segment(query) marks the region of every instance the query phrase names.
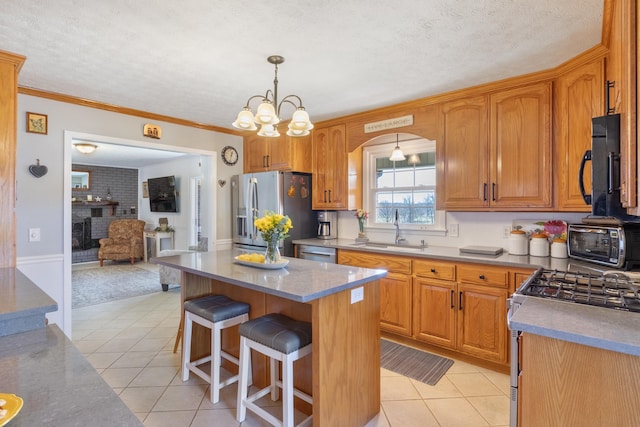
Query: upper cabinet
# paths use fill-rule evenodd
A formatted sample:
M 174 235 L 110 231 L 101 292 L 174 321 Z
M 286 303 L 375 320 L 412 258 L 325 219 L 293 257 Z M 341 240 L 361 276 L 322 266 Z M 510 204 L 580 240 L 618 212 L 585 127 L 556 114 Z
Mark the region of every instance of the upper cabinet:
M 443 140 L 439 141 L 436 149 L 439 168 L 441 172 L 438 178 L 437 197 L 444 202 L 438 209 L 452 210 L 472 208 L 482 208 L 488 206 L 487 192 L 489 159 L 488 116 L 487 98 L 483 96 L 474 98 L 445 103 L 442 108 L 443 122 Z
M 552 208 L 552 192 L 551 188 L 552 176 L 551 141 L 551 83 L 538 83 L 490 95 L 490 177 L 487 193 L 490 206 L 501 209 L 506 208 L 517 210 L 522 209 L 531 210 Z
M 444 140 L 438 146 L 440 176 L 438 191 L 441 202 L 439 208 L 447 210 L 482 210 L 488 208 L 498 210 L 547 210 L 552 208 L 551 127 L 551 83 L 543 82 L 494 93 L 486 97 L 477 97 L 444 104 L 443 111 Z
M 314 210 L 341 210 L 348 209 L 349 190 L 348 181 L 349 177 L 348 173 L 349 161 L 346 138 L 345 125 L 336 125 L 323 128 L 317 128 L 313 130 L 313 164 L 312 171 L 313 177 L 312 194 Z
M 311 153 L 312 147 L 311 136 L 299 137 L 293 137 L 283 134 L 278 138 L 262 137 L 255 134 L 244 137 L 244 173 L 281 170 L 279 171 L 311 172 Z
M 555 141 L 554 148 L 556 201 L 558 210 L 563 211 L 575 211 L 591 212 L 591 206 L 586 204 L 581 194 L 578 179 L 581 161 L 586 151 L 591 149 L 591 121 L 593 117 L 604 115 L 604 104 L 603 96 L 605 84 L 604 79 L 604 59 L 601 58 L 587 63 L 569 71 L 559 77 L 554 88 L 555 128 Z M 585 191 L 590 195 L 591 187 L 591 162 L 586 162 L 584 170 Z

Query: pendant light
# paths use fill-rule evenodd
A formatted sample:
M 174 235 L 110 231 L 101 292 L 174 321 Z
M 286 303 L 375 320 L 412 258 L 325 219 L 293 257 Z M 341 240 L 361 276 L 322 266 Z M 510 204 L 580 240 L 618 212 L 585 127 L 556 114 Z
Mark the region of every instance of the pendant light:
M 403 153 L 399 146 L 399 134 L 396 134 L 396 146 L 393 150 L 390 157 L 389 158 L 390 161 L 404 161 L 406 158 Z

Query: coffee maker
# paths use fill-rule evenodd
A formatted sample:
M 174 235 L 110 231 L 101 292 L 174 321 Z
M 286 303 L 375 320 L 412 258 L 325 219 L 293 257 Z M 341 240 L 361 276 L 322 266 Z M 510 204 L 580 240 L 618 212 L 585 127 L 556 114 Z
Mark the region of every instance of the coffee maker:
M 318 226 L 317 238 L 326 240 L 333 239 L 337 239 L 337 212 L 322 211 L 317 212 Z

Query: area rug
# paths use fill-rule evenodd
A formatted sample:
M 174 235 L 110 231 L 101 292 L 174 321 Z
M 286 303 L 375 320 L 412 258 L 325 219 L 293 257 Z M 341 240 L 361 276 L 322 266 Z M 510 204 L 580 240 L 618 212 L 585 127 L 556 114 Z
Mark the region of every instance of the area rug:
M 455 362 L 453 360 L 405 346 L 387 340 L 381 339 L 381 367 L 399 374 L 403 375 L 430 385 L 436 385 L 441 378 Z
M 78 308 L 132 297 L 162 291 L 158 272 L 126 264 L 124 265 L 105 265 L 105 266 L 72 271 L 72 308 Z

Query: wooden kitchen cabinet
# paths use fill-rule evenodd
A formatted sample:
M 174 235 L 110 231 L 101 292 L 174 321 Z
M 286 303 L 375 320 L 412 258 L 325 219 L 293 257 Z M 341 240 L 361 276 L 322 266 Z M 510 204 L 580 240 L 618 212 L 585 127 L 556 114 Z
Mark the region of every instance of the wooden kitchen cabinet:
M 544 210 L 552 207 L 551 126 L 551 83 L 543 82 L 494 93 L 487 98 L 483 96 L 445 103 L 443 107 L 443 142 L 438 145 L 438 152 L 443 154 L 438 164 L 440 178 L 438 192 L 439 208 L 450 211 L 489 210 Z
M 552 208 L 552 184 L 551 130 L 552 126 L 551 109 L 551 82 L 542 82 L 496 93 L 490 96 L 490 175 L 487 187 L 487 198 L 490 206 L 494 208 L 515 210 L 520 209 L 531 210 Z
M 382 330 L 406 336 L 412 336 L 412 292 L 411 259 L 407 257 L 383 256 L 374 253 L 338 250 L 338 263 L 348 265 L 367 268 L 379 268 L 389 271 L 386 277 L 380 279 L 380 326 Z
M 605 84 L 604 79 L 604 59 L 601 58 L 576 67 L 557 78 L 554 90 L 555 113 L 556 121 L 554 150 L 555 172 L 555 182 L 557 209 L 561 211 L 575 211 L 591 212 L 591 206 L 586 204 L 580 192 L 578 177 L 581 161 L 586 151 L 591 149 L 591 121 L 593 117 L 604 115 L 605 103 L 603 97 Z M 586 194 L 591 194 L 591 162 L 587 162 L 584 171 L 584 181 Z
M 313 179 L 312 186 L 313 210 L 341 210 L 348 209 L 349 188 L 348 183 L 348 157 L 345 125 L 341 124 L 323 128 L 313 129 L 313 156 L 312 169 Z
M 244 172 L 247 173 L 269 171 L 286 171 L 311 172 L 311 155 L 312 145 L 311 136 L 301 137 L 292 137 L 284 134 L 276 138 L 262 137 L 254 134 L 244 138 Z
M 440 201 L 438 209 L 451 210 L 488 207 L 487 190 L 489 175 L 489 156 L 488 109 L 487 97 L 482 96 L 474 98 L 445 103 L 442 108 L 443 126 L 444 133 L 442 144 L 438 140 L 437 153 L 438 162 L 443 178 L 438 180 L 437 196 Z
M 518 403 L 519 427 L 544 427 L 567 426 L 593 427 L 610 426 L 638 426 L 637 397 L 640 393 L 640 383 L 637 379 L 640 374 L 640 357 L 639 357 L 527 333 L 520 335 L 520 371 L 518 395 Z
M 414 265 L 414 338 L 421 341 L 462 352 L 486 360 L 503 364 L 507 362 L 506 300 L 508 292 L 509 272 L 501 268 L 472 264 L 460 264 L 422 269 Z M 438 274 L 438 271 L 452 271 L 457 271 L 457 282 L 449 273 L 441 274 L 439 279 L 428 278 L 430 274 Z M 446 278 L 451 280 L 440 280 Z

